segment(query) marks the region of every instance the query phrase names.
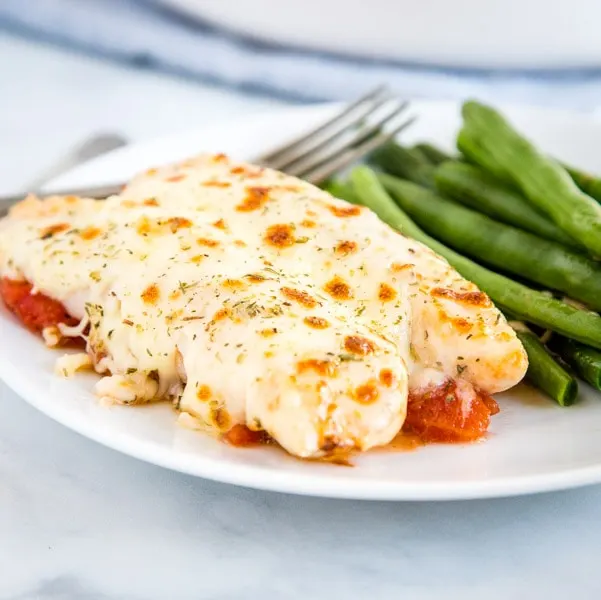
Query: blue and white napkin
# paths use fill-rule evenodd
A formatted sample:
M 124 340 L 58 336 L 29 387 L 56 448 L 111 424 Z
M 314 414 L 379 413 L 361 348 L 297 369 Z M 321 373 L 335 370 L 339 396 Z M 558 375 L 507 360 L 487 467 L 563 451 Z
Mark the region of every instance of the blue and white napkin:
M 404 96 L 460 98 L 472 95 L 487 99 L 532 103 L 592 110 L 601 105 L 601 70 L 568 70 L 552 72 L 531 72 L 470 70 L 431 68 L 370 59 L 348 58 L 325 53 L 287 48 L 249 40 L 211 26 L 188 19 L 161 5 L 160 0 L 0 0 L 0 30 L 44 41 L 50 41 L 81 51 L 132 64 L 241 89 L 261 92 L 297 100 L 314 100 L 351 98 L 380 83 L 387 82 Z

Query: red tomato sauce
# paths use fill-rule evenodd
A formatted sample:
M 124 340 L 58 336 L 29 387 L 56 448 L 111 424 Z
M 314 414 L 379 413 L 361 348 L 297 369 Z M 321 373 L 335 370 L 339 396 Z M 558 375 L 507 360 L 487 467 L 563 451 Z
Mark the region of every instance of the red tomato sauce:
M 254 431 L 250 429 L 245 425 L 241 424 L 236 424 L 221 437 L 227 443 L 233 446 L 240 447 L 246 447 L 274 443 L 271 437 L 264 431 Z
M 17 281 L 2 277 L 0 281 L 0 295 L 8 309 L 16 315 L 29 330 L 39 333 L 45 328 L 63 323 L 67 325 L 75 325 L 78 321 L 70 316 L 61 303 L 41 293 L 32 294 L 32 285 L 25 281 Z
M 484 393 L 476 391 L 468 406 L 464 406 L 455 382 L 450 380 L 445 384 L 418 394 L 410 392 L 409 396 L 407 417 L 403 426 L 403 431 L 417 435 L 425 442 L 439 442 L 454 443 L 469 442 L 477 440 L 484 436 L 489 426 L 491 416 L 499 412 L 499 407 L 493 398 Z

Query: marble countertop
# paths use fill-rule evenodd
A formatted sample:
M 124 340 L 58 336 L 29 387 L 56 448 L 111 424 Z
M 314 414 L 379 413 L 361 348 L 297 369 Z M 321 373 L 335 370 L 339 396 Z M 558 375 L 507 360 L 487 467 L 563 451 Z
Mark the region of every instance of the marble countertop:
M 601 579 L 597 576 L 601 534 L 601 486 L 566 492 L 502 500 L 443 503 L 374 503 L 314 499 L 248 490 L 188 477 L 131 459 L 87 440 L 39 414 L 0 383 L 0 600 L 153 600 L 357 598 L 500 600 L 528 598 L 597 598 L 601 590 Z M 118 129 L 136 140 L 246 111 L 267 109 L 273 102 L 101 63 L 0 36 L 0 80 L 5 83 L 0 100 L 0 190 L 9 192 L 20 186 L 75 142 L 96 130 Z

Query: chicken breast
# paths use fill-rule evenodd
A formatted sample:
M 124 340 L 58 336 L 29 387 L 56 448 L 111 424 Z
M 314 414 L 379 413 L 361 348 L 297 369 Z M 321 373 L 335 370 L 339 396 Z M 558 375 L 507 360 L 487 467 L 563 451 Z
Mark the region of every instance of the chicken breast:
M 127 404 L 171 397 L 178 408 L 215 432 L 226 432 L 239 423 L 266 432 L 294 455 L 312 458 L 387 444 L 405 421 L 408 398 L 421 408 L 426 398 L 452 397 L 458 407 L 458 421 L 465 422 L 483 406 L 482 396 L 514 386 L 525 374 L 527 359 L 518 339 L 488 297 L 458 275 L 444 260 L 417 242 L 395 233 L 366 208 L 351 206 L 306 183 L 277 172 L 231 161 L 222 155 L 198 157 L 176 165 L 151 170 L 133 180 L 120 195 L 101 202 L 73 197 L 23 201 L 0 226 L 0 273 L 6 282 L 28 282 L 34 286 L 27 297 L 47 298 L 79 323 L 58 326 L 59 336 L 86 334 L 87 350 L 97 371 L 103 374 L 96 392 Z M 6 300 L 19 315 L 22 300 Z M 36 315 L 35 325 L 49 323 Z M 490 412 L 481 411 L 486 426 Z

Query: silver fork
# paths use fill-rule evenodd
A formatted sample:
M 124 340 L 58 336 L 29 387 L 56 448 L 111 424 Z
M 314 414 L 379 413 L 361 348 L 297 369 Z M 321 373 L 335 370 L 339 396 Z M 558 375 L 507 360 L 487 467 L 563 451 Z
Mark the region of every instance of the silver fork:
M 251 162 L 283 171 L 290 175 L 297 176 L 315 184 L 320 184 L 335 173 L 363 157 L 388 141 L 412 124 L 417 118 L 405 116 L 410 103 L 394 97 L 385 86 L 380 86 L 345 107 L 335 115 L 299 137 L 254 158 Z M 103 198 L 120 192 L 124 182 L 118 184 L 56 191 L 52 195 L 74 195 L 95 198 Z M 10 206 L 22 198 L 23 195 L 0 197 L 0 217 L 4 214 Z
M 71 149 L 62 157 L 34 179 L 30 180 L 24 187 L 25 190 L 43 195 L 38 192 L 39 188 L 45 185 L 54 178 L 94 158 L 127 145 L 128 140 L 120 134 L 108 132 L 92 135 Z M 12 204 L 16 203 L 24 197 L 24 193 L 5 196 L 0 196 L 0 217 L 4 216 Z M 95 188 L 98 192 L 101 188 Z

